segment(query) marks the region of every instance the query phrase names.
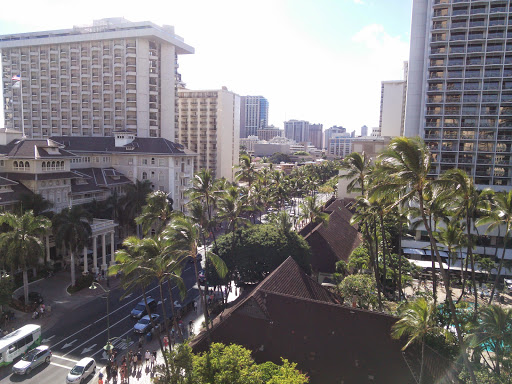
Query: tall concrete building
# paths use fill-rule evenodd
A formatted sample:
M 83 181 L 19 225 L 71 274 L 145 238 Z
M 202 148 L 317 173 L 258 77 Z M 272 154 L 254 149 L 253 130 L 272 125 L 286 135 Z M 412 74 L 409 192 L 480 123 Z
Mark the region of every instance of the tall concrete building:
M 160 137 L 173 141 L 175 137 L 176 86 L 179 82 L 177 55 L 194 53 L 194 49 L 177 36 L 171 26 L 158 26 L 150 22 L 130 22 L 122 18 L 95 20 L 91 26 L 59 30 L 8 35 L 0 36 L 1 63 L 3 124 L 8 128 L 23 132 L 27 137 L 40 138 L 54 136 L 112 136 L 114 131 L 134 132 L 138 137 Z
M 309 139 L 309 122 L 300 120 L 291 120 L 284 122 L 285 137 L 289 139 L 294 140 L 298 143 L 308 141 Z
M 233 167 L 239 163 L 240 133 L 240 96 L 223 88 L 219 90 L 197 90 L 179 89 L 178 94 L 179 113 L 178 124 L 175 140 L 190 150 L 198 154 L 196 169 L 209 169 L 216 178 L 225 177 L 228 181 L 233 181 L 234 175 Z
M 310 124 L 309 127 L 309 137 L 308 141 L 316 148 L 321 149 L 323 148 L 323 124 Z
M 390 137 L 403 136 L 404 112 L 405 98 L 406 80 L 397 80 L 393 81 L 381 81 L 381 93 L 380 114 L 379 125 L 380 135 L 383 136 Z
M 364 124 L 361 128 L 361 137 L 365 137 L 368 136 L 368 127 L 365 125 Z
M 478 1 L 414 0 L 413 7 L 405 129 L 405 136 L 421 136 L 431 149 L 433 158 L 432 174 L 438 177 L 443 171 L 456 167 L 464 170 L 473 177 L 477 185 L 491 186 L 495 189 L 508 189 L 512 186 L 511 159 L 512 133 L 512 37 L 507 29 L 511 14 L 509 1 Z
M 268 112 L 269 104 L 267 99 L 262 96 L 242 96 L 240 102 L 241 105 L 240 110 L 240 137 L 246 138 L 248 137 L 257 135 L 257 131 L 268 126 Z
M 346 128 L 345 128 L 341 126 L 332 126 L 324 131 L 324 149 L 328 149 L 329 147 L 329 142 L 332 137 L 337 134 L 346 133 Z

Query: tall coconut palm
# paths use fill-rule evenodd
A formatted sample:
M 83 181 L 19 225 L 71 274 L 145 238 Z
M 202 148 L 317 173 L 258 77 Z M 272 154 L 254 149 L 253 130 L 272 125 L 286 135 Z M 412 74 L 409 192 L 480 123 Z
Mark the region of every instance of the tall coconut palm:
M 323 212 L 322 205 L 318 203 L 317 198 L 317 194 L 312 196 L 308 196 L 304 198 L 303 202 L 299 204 L 301 210 L 301 214 L 300 216 L 303 220 L 314 223 L 321 223 L 327 226 L 329 221 L 329 216 L 327 213 Z
M 481 309 L 476 326 L 472 331 L 469 340 L 470 345 L 478 356 L 481 356 L 488 368 L 492 370 L 499 376 L 503 367 L 503 362 L 506 355 L 512 348 L 512 309 L 493 304 Z
M 11 265 L 13 270 L 18 268 L 22 270 L 23 275 L 24 295 L 25 303 L 28 303 L 28 269 L 34 266 L 44 254 L 44 247 L 41 239 L 47 232 L 51 225 L 51 221 L 47 218 L 43 216 L 34 216 L 33 211 L 28 211 L 19 216 L 8 212 L 0 214 L 0 226 L 5 225 L 8 230 L 0 234 L 0 250 L 7 258 L 7 263 Z
M 71 278 L 71 285 L 74 286 L 76 281 L 75 274 L 75 254 L 87 245 L 92 232 L 90 224 L 92 220 L 90 213 L 85 210 L 82 206 L 74 206 L 71 208 L 67 208 L 63 210 L 53 218 L 53 229 L 56 245 L 60 247 L 63 247 L 70 252 Z
M 437 325 L 435 313 L 435 307 L 433 303 L 429 302 L 424 298 L 420 298 L 408 303 L 405 309 L 400 316 L 400 319 L 393 325 L 391 333 L 392 337 L 396 339 L 407 337 L 407 342 L 401 351 L 403 351 L 413 344 L 418 343 L 421 345 L 421 363 L 419 379 L 419 384 L 424 383 L 424 363 L 425 337 L 430 334 L 438 334 L 443 333 L 443 329 Z
M 484 192 L 492 196 L 489 207 L 483 210 L 485 216 L 477 220 L 476 224 L 477 226 L 488 225 L 486 232 L 486 234 L 500 227 L 505 227 L 505 230 L 503 244 L 503 249 L 494 284 L 490 295 L 489 304 L 491 304 L 493 299 L 496 288 L 498 286 L 507 246 L 512 229 L 512 191 L 506 192 L 498 192 L 493 194 L 491 190 Z
M 209 317 L 206 302 L 206 291 L 202 290 L 199 278 L 199 272 L 198 247 L 201 237 L 201 230 L 198 225 L 193 223 L 189 218 L 180 214 L 176 213 L 172 218 L 166 229 L 166 235 L 174 244 L 174 249 L 180 250 L 193 259 L 197 286 L 205 320 L 208 341 L 211 342 L 209 323 Z M 205 253 L 205 261 L 212 264 L 220 278 L 224 278 L 228 272 L 225 264 L 222 259 L 212 252 Z
M 148 243 L 152 239 L 140 239 L 134 236 L 130 236 L 123 241 L 123 248 L 116 251 L 115 257 L 117 263 L 109 268 L 109 274 L 114 275 L 121 271 L 121 284 L 125 291 L 125 295 L 132 292 L 138 288 L 142 288 L 143 297 L 147 313 L 152 314 L 148 304 L 147 288 L 155 279 L 154 273 L 148 273 L 148 268 L 153 264 L 155 259 L 159 253 Z M 169 365 L 167 355 L 165 352 L 161 337 L 157 337 L 164 361 L 166 375 L 170 377 Z M 154 329 L 156 325 L 150 315 L 150 320 Z M 164 317 L 167 312 L 164 310 Z
M 478 235 L 478 230 L 476 226 L 476 221 L 480 215 L 483 196 L 480 191 L 476 189 L 472 178 L 467 175 L 463 170 L 457 169 L 453 169 L 446 172 L 442 175 L 443 179 L 451 181 L 454 187 L 454 196 L 456 200 L 455 206 L 459 208 L 455 212 L 455 216 L 465 222 L 467 253 L 471 266 L 471 275 L 475 305 L 474 310 L 475 317 L 478 313 L 478 294 L 476 288 L 475 258 L 473 254 L 474 237 L 471 233 L 473 229 Z
M 143 206 L 141 214 L 134 221 L 139 225 L 141 225 L 143 234 L 145 235 L 153 228 L 158 235 L 170 219 L 172 212 L 172 206 L 166 193 L 162 191 L 155 191 L 146 196 L 146 205 Z
M 465 240 L 461 226 L 459 220 L 453 220 L 448 222 L 445 226 L 439 227 L 437 232 L 435 233 L 435 237 L 438 242 L 445 246 L 448 253 L 448 274 L 451 266 L 451 262 L 456 258 L 456 250 L 461 248 L 464 244 Z M 461 257 L 461 271 L 463 271 L 463 267 L 462 256 Z
M 354 152 L 345 157 L 340 168 L 344 174 L 339 177 L 342 178 L 351 180 L 347 187 L 347 193 L 358 192 L 362 196 L 366 196 L 368 175 L 371 171 L 371 160 L 364 152 L 360 153 Z
M 238 170 L 236 173 L 236 179 L 239 181 L 246 182 L 248 185 L 248 189 L 250 193 L 251 187 L 258 178 L 259 177 L 254 164 L 250 156 L 245 154 L 240 157 L 238 167 L 237 165 Z
M 48 200 L 44 199 L 40 194 L 27 192 L 20 195 L 20 200 L 17 208 L 20 214 L 22 214 L 28 211 L 32 211 L 35 217 L 36 216 L 42 215 L 49 216 L 50 212 L 50 208 L 54 205 Z
M 465 366 L 469 373 L 473 384 L 477 383 L 464 346 L 464 337 L 461 330 L 446 272 L 443 265 L 431 226 L 428 221 L 425 206 L 424 192 L 432 187 L 436 183 L 441 189 L 444 185 L 448 188 L 452 185 L 440 180 L 432 181 L 429 175 L 431 167 L 431 155 L 429 149 L 421 139 L 399 137 L 392 140 L 388 147 L 380 156 L 382 169 L 389 175 L 389 181 L 379 186 L 378 193 L 385 194 L 394 191 L 400 191 L 402 197 L 397 203 L 404 201 L 416 202 L 419 207 L 419 213 L 429 237 L 430 244 L 435 254 L 445 286 L 451 314 Z
M 134 184 L 130 184 L 126 186 L 125 190 L 125 194 L 122 198 L 121 201 L 125 215 L 126 215 L 130 224 L 134 222 L 132 221 L 142 212 L 142 208 L 145 204 L 147 195 L 152 192 L 151 186 L 151 182 L 148 180 L 139 181 L 141 180 L 136 180 Z M 136 225 L 136 233 L 138 237 L 141 237 L 140 229 L 139 225 Z

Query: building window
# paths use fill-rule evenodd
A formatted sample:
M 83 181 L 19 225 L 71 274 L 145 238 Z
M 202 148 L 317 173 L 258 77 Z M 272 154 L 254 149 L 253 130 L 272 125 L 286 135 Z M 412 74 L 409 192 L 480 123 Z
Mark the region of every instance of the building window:
M 155 163 L 155 158 L 151 158 L 151 165 L 155 165 L 156 161 Z
M 144 158 L 143 160 L 142 158 L 142 163 L 143 165 L 147 165 L 148 164 L 148 160 Z
M 163 159 L 159 159 L 159 166 L 165 166 L 165 160 Z
M 147 180 L 147 174 L 148 173 L 144 172 L 142 174 L 142 180 Z

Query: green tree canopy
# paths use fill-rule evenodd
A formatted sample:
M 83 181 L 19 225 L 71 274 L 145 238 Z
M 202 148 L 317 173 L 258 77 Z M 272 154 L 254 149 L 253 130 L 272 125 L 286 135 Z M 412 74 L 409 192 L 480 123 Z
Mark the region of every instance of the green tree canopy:
M 340 295 L 345 298 L 345 302 L 351 303 L 354 297 L 359 308 L 368 309 L 370 305 L 375 306 L 376 304 L 376 286 L 374 278 L 370 275 L 364 274 L 355 274 L 346 277 L 339 285 L 338 288 Z
M 286 154 L 279 152 L 275 152 L 277 153 L 272 154 L 272 156 L 268 159 L 271 163 L 278 164 L 282 162 L 283 162 L 287 163 L 291 161 L 290 156 Z
M 308 244 L 301 236 L 294 232 L 284 234 L 277 229 L 275 225 L 267 224 L 254 226 L 237 231 L 234 235 L 230 233 L 221 237 L 217 241 L 217 245 L 212 251 L 224 260 L 229 271 L 228 278 L 233 279 L 237 283 L 257 283 L 261 281 L 291 255 L 307 274 L 311 272 L 310 261 L 311 252 Z M 207 275 L 210 285 L 219 284 L 223 281 L 216 279 L 216 272 L 211 273 L 210 268 L 207 268 Z M 235 236 L 234 253 L 232 247 L 233 235 Z

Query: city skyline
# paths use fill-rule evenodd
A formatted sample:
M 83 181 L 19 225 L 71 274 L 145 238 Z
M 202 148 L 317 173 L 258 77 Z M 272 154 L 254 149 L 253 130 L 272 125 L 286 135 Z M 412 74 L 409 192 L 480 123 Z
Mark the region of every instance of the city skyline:
M 375 1 L 344 0 L 334 3 L 326 1 L 312 2 L 303 1 L 261 2 L 257 7 L 232 1 L 225 1 L 213 3 L 200 1 L 193 4 L 170 4 L 157 2 L 149 9 L 141 8 L 140 3 L 126 2 L 92 3 L 79 7 L 59 1 L 27 2 L 28 11 L 21 16 L 15 13 L 0 15 L 0 34 L 9 34 L 66 28 L 75 25 L 90 25 L 93 20 L 108 17 L 124 17 L 131 21 L 151 21 L 157 24 L 173 25 L 177 33 L 196 49 L 196 54 L 181 58 L 179 62 L 183 80 L 190 89 L 218 89 L 223 86 L 240 95 L 263 94 L 272 106 L 269 112 L 269 123 L 282 128 L 284 121 L 292 119 L 314 121 L 326 126 L 341 125 L 359 132 L 361 125 L 378 126 L 380 98 L 380 81 L 402 79 L 402 63 L 408 58 L 411 8 L 411 0 L 383 4 Z M 155 6 L 162 11 L 155 14 Z M 323 95 L 321 101 L 317 97 L 318 93 Z M 58 14 L 50 10 L 60 9 Z

